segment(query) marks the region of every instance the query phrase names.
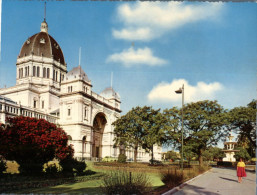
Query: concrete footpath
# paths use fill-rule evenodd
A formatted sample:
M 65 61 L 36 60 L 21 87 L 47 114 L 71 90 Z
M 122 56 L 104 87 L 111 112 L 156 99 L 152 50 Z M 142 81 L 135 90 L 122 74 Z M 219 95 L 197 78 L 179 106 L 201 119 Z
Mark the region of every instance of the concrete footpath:
M 164 195 L 168 195 L 172 194 L 177 195 L 256 195 L 256 176 L 255 172 L 247 171 L 247 177 L 243 179 L 243 183 L 238 183 L 235 169 L 223 168 L 213 168 L 213 169 L 202 175 L 180 186 L 173 189 L 168 192 L 164 193 Z

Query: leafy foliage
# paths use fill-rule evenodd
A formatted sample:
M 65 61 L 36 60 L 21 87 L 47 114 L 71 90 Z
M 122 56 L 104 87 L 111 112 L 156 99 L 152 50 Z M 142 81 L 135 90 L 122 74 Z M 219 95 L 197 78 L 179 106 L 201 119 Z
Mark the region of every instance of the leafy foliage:
M 153 157 L 153 145 L 160 145 L 163 140 L 164 135 L 162 126 L 163 126 L 164 117 L 160 114 L 159 110 L 155 110 L 150 107 L 145 106 L 141 108 L 141 107 L 132 108 L 128 113 L 117 120 L 113 124 L 115 128 L 114 133 L 116 134 L 115 141 L 115 145 L 126 147 L 130 147 L 134 149 L 134 160 L 136 163 L 137 157 L 137 152 L 140 147 L 152 152 Z
M 183 181 L 183 172 L 179 170 L 175 169 L 168 169 L 167 171 L 161 172 L 161 179 L 164 184 L 170 188 L 174 187 L 182 183 Z
M 249 147 L 254 153 L 256 146 L 256 111 L 257 113 L 256 104 L 256 100 L 253 100 L 253 101 L 249 103 L 247 107 L 237 107 L 229 111 L 230 127 L 231 129 L 236 131 L 237 134 L 238 132 L 240 136 L 239 139 L 239 144 L 241 141 L 241 143 L 246 141 L 246 137 L 249 141 Z
M 56 164 L 55 163 L 53 164 L 47 164 L 46 168 L 44 170 L 46 175 L 52 177 L 50 178 L 55 177 L 56 177 L 60 171 Z
M 121 163 L 126 163 L 126 160 L 127 158 L 125 154 L 119 154 L 118 158 L 118 162 Z
M 149 178 L 143 173 L 138 173 L 123 171 L 113 171 L 105 177 L 103 178 L 102 183 L 102 190 L 104 194 L 110 195 L 117 194 L 122 195 L 135 194 L 139 195 L 148 193 L 150 189 L 151 185 L 149 181 Z
M 213 147 L 211 146 L 207 148 L 208 149 L 204 151 L 203 154 L 203 159 L 207 161 L 210 161 L 217 160 L 221 159 L 226 156 L 224 152 L 222 151 L 223 150 L 217 147 Z
M 238 152 L 236 152 L 234 156 L 234 159 L 235 157 L 238 162 L 240 158 L 244 158 L 243 159 L 248 161 L 249 159 L 250 161 L 251 157 L 248 153 L 246 149 L 241 147 L 235 148 L 240 151 Z
M 53 159 L 53 158 L 62 159 L 73 156 L 73 150 L 71 146 L 72 145 L 68 145 L 68 138 L 65 132 L 61 128 L 57 128 L 55 124 L 50 123 L 43 119 L 39 119 L 21 116 L 7 119 L 8 125 L 4 128 L 0 128 L 0 140 L 1 144 L 0 149 L 0 155 L 9 160 L 14 160 L 20 165 L 19 169 L 20 173 L 34 174 L 38 174 L 42 172 L 43 168 L 43 164 Z
M 212 145 L 216 145 L 220 139 L 224 137 L 224 131 L 226 128 L 227 120 L 225 110 L 215 101 L 210 101 L 207 100 L 186 104 L 183 109 L 184 127 L 183 129 L 184 131 L 183 135 L 184 139 L 184 149 L 187 150 L 186 154 L 191 154 L 186 158 L 192 158 L 196 154 L 198 158 L 200 165 L 203 165 L 203 153 L 207 148 L 207 147 Z M 173 144 L 177 146 L 181 151 L 181 126 L 179 122 L 181 118 L 181 111 L 176 108 L 173 108 L 169 110 L 165 110 L 164 114 L 165 114 L 169 121 L 168 125 L 170 130 L 170 140 L 173 140 Z
M 86 164 L 84 161 L 79 161 L 73 158 L 67 158 L 60 160 L 59 164 L 61 165 L 62 169 L 62 173 L 67 176 L 74 176 L 74 172 L 77 175 L 83 175 L 85 174 Z
M 2 175 L 5 170 L 6 172 L 7 166 L 6 161 L 0 156 L 0 177 Z
M 173 151 L 168 151 L 165 155 L 165 159 L 169 160 L 173 160 L 173 161 L 179 158 L 179 154 L 177 152 Z

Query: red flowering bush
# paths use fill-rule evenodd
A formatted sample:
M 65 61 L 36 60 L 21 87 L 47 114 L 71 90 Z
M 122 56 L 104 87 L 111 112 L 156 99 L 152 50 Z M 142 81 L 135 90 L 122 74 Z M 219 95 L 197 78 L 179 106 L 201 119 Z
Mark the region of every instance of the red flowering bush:
M 0 154 L 4 157 L 9 160 L 14 160 L 20 165 L 19 169 L 20 173 L 35 174 L 41 173 L 43 168 L 43 164 L 55 158 L 62 160 L 66 158 L 72 158 L 74 152 L 71 146 L 72 145 L 68 145 L 68 138 L 66 133 L 60 128 L 59 128 L 54 124 L 50 123 L 46 120 L 20 116 L 21 117 L 9 118 L 7 120 L 8 125 L 4 127 L 0 127 Z

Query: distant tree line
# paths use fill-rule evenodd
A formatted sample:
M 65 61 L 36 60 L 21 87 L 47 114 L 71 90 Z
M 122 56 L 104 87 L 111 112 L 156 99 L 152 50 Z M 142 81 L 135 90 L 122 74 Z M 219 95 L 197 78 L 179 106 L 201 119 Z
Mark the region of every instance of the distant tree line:
M 238 147 L 244 148 L 251 156 L 255 156 L 256 140 L 256 100 L 254 100 L 245 107 L 237 107 L 230 110 L 226 110 L 216 101 L 205 100 L 186 104 L 183 109 L 184 123 L 183 121 L 184 153 L 184 157 L 189 160 L 196 156 L 201 166 L 204 160 L 210 160 L 216 158 L 222 158 L 221 151 L 214 147 L 220 140 L 224 142 L 226 138 L 232 131 L 239 134 L 238 141 Z M 143 107 L 137 107 L 133 108 L 126 114 L 113 123 L 116 136 L 114 140 L 116 147 L 120 147 L 124 149 L 129 147 L 134 149 L 134 161 L 136 162 L 139 148 L 142 148 L 151 153 L 153 160 L 154 158 L 153 145 L 172 146 L 181 152 L 181 134 L 182 130 L 181 119 L 181 114 L 182 110 L 176 107 L 170 109 L 166 109 L 162 111 L 148 106 Z M 206 155 L 208 151 L 216 155 Z

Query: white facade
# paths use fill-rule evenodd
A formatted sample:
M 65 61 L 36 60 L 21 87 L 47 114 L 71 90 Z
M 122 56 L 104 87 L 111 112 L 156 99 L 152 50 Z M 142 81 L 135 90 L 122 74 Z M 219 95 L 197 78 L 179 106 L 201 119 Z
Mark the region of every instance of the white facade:
M 69 139 L 69 143 L 73 145 L 75 152 L 75 157 L 85 159 L 99 159 L 108 156 L 117 158 L 120 152 L 119 148 L 114 148 L 114 136 L 112 123 L 119 118 L 121 113 L 120 106 L 121 103 L 119 94 L 114 91 L 112 87 L 106 88 L 100 95 L 92 91 L 92 85 L 86 74 L 80 66 L 74 68 L 68 73 L 67 68 L 61 48 L 58 44 L 48 33 L 48 27 L 45 21 L 41 23 L 41 32 L 34 35 L 27 39 L 23 45 L 17 60 L 16 66 L 17 68 L 16 85 L 12 87 L 0 89 L 0 123 L 5 123 L 6 117 L 18 116 L 20 115 L 45 119 L 62 127 L 68 135 Z M 138 161 L 149 161 L 151 156 L 142 149 L 138 149 Z M 161 147 L 154 146 L 154 158 L 161 161 Z M 128 158 L 134 158 L 134 150 L 127 149 L 125 152 Z

